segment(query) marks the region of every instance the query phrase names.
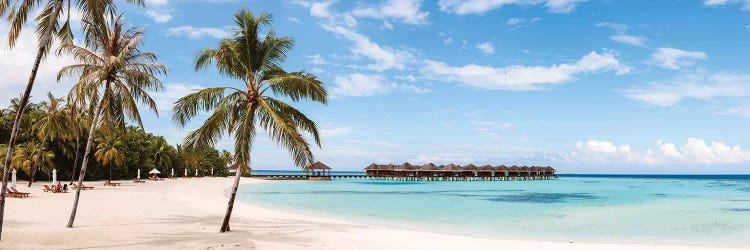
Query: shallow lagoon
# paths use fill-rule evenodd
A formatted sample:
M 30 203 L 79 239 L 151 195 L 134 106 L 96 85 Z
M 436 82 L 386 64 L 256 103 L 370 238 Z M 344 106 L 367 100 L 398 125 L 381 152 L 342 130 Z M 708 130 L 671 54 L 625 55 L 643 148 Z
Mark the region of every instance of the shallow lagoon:
M 741 246 L 750 246 L 750 179 L 717 179 L 695 178 L 664 179 L 660 178 L 576 177 L 562 177 L 551 181 L 476 182 L 415 182 L 352 180 L 324 182 L 282 181 L 244 185 L 240 190 L 239 199 L 263 206 L 287 210 L 297 213 L 334 217 L 357 222 L 426 231 L 518 239 L 639 243 L 656 243 Z

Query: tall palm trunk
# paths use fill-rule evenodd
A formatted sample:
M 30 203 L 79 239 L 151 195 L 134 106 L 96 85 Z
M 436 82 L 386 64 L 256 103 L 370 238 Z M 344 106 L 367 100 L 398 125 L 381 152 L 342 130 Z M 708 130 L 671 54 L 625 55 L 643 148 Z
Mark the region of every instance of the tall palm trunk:
M 14 151 L 15 143 L 20 124 L 21 116 L 24 111 L 34 84 L 39 66 L 44 55 L 48 50 L 47 46 L 52 38 L 52 30 L 56 27 L 57 21 L 56 19 L 48 24 L 47 31 L 44 35 L 40 44 L 27 86 L 19 104 L 19 110 L 17 111 L 8 145 L 8 150 L 2 175 L 2 186 L 0 190 L 0 238 L 1 240 L 3 226 L 5 202 L 8 177 L 8 169 Z M 55 6 L 52 13 L 53 17 L 57 18 L 61 9 L 63 4 L 63 0 L 49 0 L 51 1 L 55 1 Z
M 235 177 L 227 208 L 223 221 L 220 231 L 221 232 L 231 231 L 230 230 L 229 222 L 233 208 L 233 206 L 236 195 L 241 177 L 241 166 L 238 166 L 237 168 Z
M 72 210 L 67 227 L 72 229 L 75 218 L 83 182 L 85 175 L 88 163 L 88 159 L 90 154 L 93 142 L 94 137 L 94 133 L 97 127 L 97 122 L 99 119 L 104 100 L 103 96 L 97 105 L 95 111 L 94 116 L 91 124 L 88 136 L 85 150 L 78 180 L 78 188 L 77 188 Z M 110 85 L 108 82 L 106 86 Z
M 70 185 L 72 185 L 75 179 L 75 173 L 77 166 L 79 158 L 80 146 L 80 136 L 77 136 L 76 141 L 75 158 L 73 166 L 73 169 L 71 173 L 71 180 L 69 184 Z

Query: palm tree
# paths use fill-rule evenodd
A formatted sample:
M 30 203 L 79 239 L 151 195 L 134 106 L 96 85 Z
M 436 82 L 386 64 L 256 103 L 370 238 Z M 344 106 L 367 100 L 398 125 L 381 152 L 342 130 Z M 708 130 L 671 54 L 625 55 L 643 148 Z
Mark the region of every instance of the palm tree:
M 54 152 L 47 150 L 41 146 L 41 142 L 36 141 L 32 141 L 18 145 L 19 149 L 16 150 L 9 167 L 23 170 L 26 174 L 30 176 L 39 169 L 42 169 L 44 172 L 49 174 L 54 167 L 54 162 L 53 160 L 55 156 Z M 33 180 L 30 178 L 28 185 L 30 187 Z
M 38 117 L 33 127 L 36 132 L 37 136 L 41 141 L 41 148 L 47 148 L 48 142 L 51 141 L 64 141 L 70 139 L 71 134 L 73 131 L 70 126 L 70 120 L 63 99 L 54 97 L 51 93 L 47 93 L 48 100 L 43 102 L 40 112 L 38 112 Z M 34 180 L 36 173 L 36 165 L 32 165 L 30 176 L 29 187 Z
M 64 44 L 60 51 L 70 53 L 79 63 L 62 68 L 58 74 L 58 80 L 63 76 L 79 75 L 79 79 L 71 91 L 77 96 L 87 99 L 87 103 L 97 103 L 92 115 L 91 126 L 89 127 L 88 138 L 82 161 L 78 182 L 79 187 L 85 177 L 88 161 L 96 131 L 98 125 L 124 127 L 125 120 L 135 121 L 143 128 L 138 107 L 139 103 L 144 105 L 158 114 L 156 104 L 146 91 L 158 91 L 164 88 L 156 75 L 166 74 L 166 66 L 154 62 L 159 58 L 155 53 L 141 51 L 140 47 L 143 41 L 143 32 L 135 28 L 126 29 L 125 22 L 121 16 L 111 16 L 104 25 L 94 26 L 87 38 L 88 49 L 72 44 Z M 80 195 L 80 188 L 76 193 L 70 218 L 67 226 L 72 229 Z
M 154 159 L 154 164 L 156 168 L 167 167 L 172 165 L 172 155 L 171 157 L 172 148 L 163 137 L 156 137 Z
M 74 183 L 76 170 L 79 160 L 81 143 L 80 142 L 81 136 L 83 136 L 88 127 L 90 117 L 86 111 L 83 107 L 82 99 L 77 99 L 74 94 L 68 96 L 69 101 L 67 109 L 69 113 L 70 123 L 70 127 L 73 132 L 71 137 L 75 137 L 75 148 L 73 152 L 74 156 L 74 162 L 72 166 L 70 184 Z
M 178 145 L 180 154 L 180 158 L 182 163 L 183 169 L 195 169 L 199 166 L 202 154 L 203 148 L 185 148 Z
M 222 160 L 227 166 L 232 163 L 233 157 L 230 152 L 226 150 L 222 150 L 220 154 L 220 156 Z
M 97 143 L 97 149 L 94 154 L 96 160 L 104 166 L 109 166 L 109 179 L 110 183 L 112 179 L 112 165 L 121 166 L 125 159 L 125 156 L 122 149 L 125 145 L 121 132 L 116 129 L 110 128 L 102 128 L 100 131 L 105 134 L 96 139 Z
M 285 97 L 295 101 L 306 99 L 326 104 L 327 92 L 320 81 L 313 75 L 303 72 L 286 72 L 279 66 L 285 61 L 287 52 L 293 47 L 293 40 L 288 37 L 278 37 L 271 27 L 266 34 L 260 34 L 261 29 L 271 25 L 271 16 L 264 13 L 257 17 L 244 8 L 234 14 L 235 23 L 234 34 L 220 41 L 217 48 L 208 48 L 198 51 L 195 60 L 195 70 L 208 68 L 213 62 L 221 74 L 242 82 L 241 87 L 218 87 L 202 89 L 181 98 L 176 103 L 173 109 L 173 120 L 183 127 L 193 118 L 203 111 L 214 111 L 200 127 L 186 136 L 184 143 L 187 148 L 212 147 L 226 133 L 230 136 L 234 135 L 234 162 L 244 169 L 249 167 L 251 146 L 256 133 L 256 125 L 267 131 L 272 140 L 287 148 L 297 166 L 302 167 L 308 166 L 315 160 L 308 144 L 301 132 L 309 132 L 320 147 L 317 125 L 298 110 L 274 96 Z M 238 169 L 234 181 L 225 216 L 220 231 L 229 231 L 229 222 L 242 171 Z
M 105 13 L 114 13 L 116 9 L 114 1 L 108 0 L 49 0 L 37 17 L 38 23 L 35 31 L 39 36 L 39 44 L 36 57 L 24 92 L 21 96 L 19 104 L 20 110 L 16 114 L 11 132 L 3 171 L 2 184 L 0 191 L 0 239 L 2 235 L 2 227 L 7 184 L 7 168 L 13 155 L 17 135 L 19 131 L 21 118 L 29 99 L 41 61 L 50 50 L 55 35 L 64 42 L 69 42 L 73 40 L 73 34 L 70 23 L 70 15 L 73 11 L 82 13 L 83 29 L 88 33 L 90 27 L 104 23 Z M 34 13 L 43 1 L 17 1 L 1 0 L 0 5 L 0 17 L 8 13 L 7 19 L 11 22 L 8 38 L 9 47 L 14 47 L 30 14 Z M 144 0 L 128 0 L 128 2 L 142 6 L 144 5 Z M 67 18 L 60 27 L 59 23 L 61 14 L 67 14 Z

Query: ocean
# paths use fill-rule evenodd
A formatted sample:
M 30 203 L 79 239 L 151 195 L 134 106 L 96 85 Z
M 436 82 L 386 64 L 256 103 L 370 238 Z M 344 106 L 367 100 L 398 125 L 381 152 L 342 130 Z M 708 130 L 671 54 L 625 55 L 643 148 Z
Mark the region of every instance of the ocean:
M 431 182 L 379 181 L 361 179 L 325 181 L 273 181 L 268 183 L 242 185 L 238 199 L 258 205 L 298 213 L 336 218 L 357 222 L 405 229 L 453 234 L 516 239 L 600 242 L 604 243 L 677 244 L 723 246 L 750 246 L 750 175 L 561 175 L 557 180 L 535 181 L 477 181 Z M 255 174 L 279 174 L 272 172 L 254 171 Z M 352 174 L 363 172 L 346 172 Z

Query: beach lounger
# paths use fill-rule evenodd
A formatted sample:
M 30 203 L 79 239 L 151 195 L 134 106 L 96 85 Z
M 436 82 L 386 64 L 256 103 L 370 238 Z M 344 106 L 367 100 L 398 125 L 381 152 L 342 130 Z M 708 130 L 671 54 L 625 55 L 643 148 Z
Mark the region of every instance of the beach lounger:
M 94 187 L 86 186 L 82 184 L 82 190 L 93 189 L 94 189 Z M 72 184 L 71 185 L 73 189 L 78 189 L 78 186 L 74 183 Z
M 145 183 L 145 181 L 140 179 L 136 179 L 135 178 L 134 183 Z
M 16 188 L 10 187 L 8 189 L 9 194 L 13 194 L 15 198 L 16 197 L 22 198 L 29 197 L 29 193 L 23 192 L 19 192 Z
M 16 188 L 10 187 L 8 188 L 7 189 L 8 195 L 9 197 L 22 198 L 29 197 L 29 194 L 31 193 L 20 192 L 15 189 Z
M 104 186 L 118 186 L 122 183 L 112 182 L 105 181 L 104 184 Z
M 44 189 L 44 192 L 51 192 L 56 193 L 60 192 L 60 191 L 50 187 L 51 186 L 45 185 L 43 185 Z

